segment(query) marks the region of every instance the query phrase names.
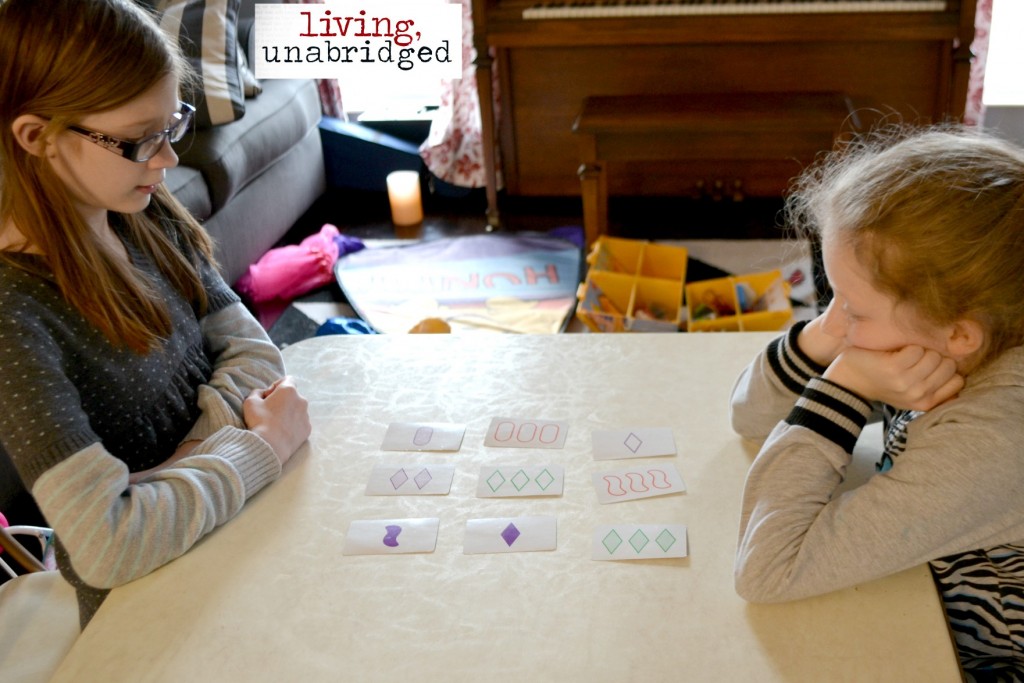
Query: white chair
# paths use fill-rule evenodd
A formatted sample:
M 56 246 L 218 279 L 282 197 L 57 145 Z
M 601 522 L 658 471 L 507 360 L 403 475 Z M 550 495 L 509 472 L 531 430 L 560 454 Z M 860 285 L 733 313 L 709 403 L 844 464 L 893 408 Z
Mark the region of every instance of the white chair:
M 0 678 L 6 683 L 44 683 L 50 679 L 76 640 L 80 632 L 76 592 L 57 571 L 49 570 L 21 545 L 8 530 L 0 526 L 0 546 L 5 552 L 3 556 L 14 560 L 28 572 L 0 585 Z M 39 537 L 44 530 L 35 531 L 35 527 L 10 527 L 17 533 Z

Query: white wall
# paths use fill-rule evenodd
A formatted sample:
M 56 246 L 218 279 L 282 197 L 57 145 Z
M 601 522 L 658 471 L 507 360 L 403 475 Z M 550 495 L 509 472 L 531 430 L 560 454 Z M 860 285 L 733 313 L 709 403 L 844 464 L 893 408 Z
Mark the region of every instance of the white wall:
M 1024 145 L 1024 3 L 1020 0 L 993 0 L 992 24 L 989 38 L 988 55 L 985 71 L 983 98 L 984 110 L 982 125 L 999 131 L 1006 137 Z

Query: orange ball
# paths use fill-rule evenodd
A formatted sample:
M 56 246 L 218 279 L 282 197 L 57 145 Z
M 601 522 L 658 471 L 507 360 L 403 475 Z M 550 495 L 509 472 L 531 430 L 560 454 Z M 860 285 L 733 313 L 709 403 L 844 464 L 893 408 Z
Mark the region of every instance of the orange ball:
M 452 332 L 449 324 L 440 318 L 425 318 L 408 331 L 412 334 L 443 334 Z

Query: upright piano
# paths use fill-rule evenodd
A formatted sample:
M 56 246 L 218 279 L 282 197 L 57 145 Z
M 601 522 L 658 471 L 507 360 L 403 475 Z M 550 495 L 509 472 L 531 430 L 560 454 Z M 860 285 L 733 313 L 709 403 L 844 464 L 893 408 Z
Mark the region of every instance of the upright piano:
M 579 194 L 579 153 L 571 127 L 585 97 L 600 95 L 664 94 L 841 92 L 887 116 L 907 122 L 927 122 L 963 117 L 974 32 L 975 0 L 473 0 L 477 76 L 485 137 L 496 140 L 496 146 L 484 145 L 490 173 L 488 196 L 493 212 L 495 173 L 499 165 L 508 194 L 527 196 Z M 610 193 L 664 193 L 669 189 L 655 180 L 619 188 L 612 177 Z M 672 179 L 675 190 L 706 180 L 714 165 L 711 159 L 707 168 L 693 167 L 691 179 Z M 497 92 L 492 91 L 492 69 L 496 69 Z

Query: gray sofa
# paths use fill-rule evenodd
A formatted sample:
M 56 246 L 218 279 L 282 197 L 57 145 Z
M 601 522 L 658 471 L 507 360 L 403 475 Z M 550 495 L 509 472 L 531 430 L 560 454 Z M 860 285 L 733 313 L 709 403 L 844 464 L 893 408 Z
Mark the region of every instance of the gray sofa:
M 244 116 L 235 122 L 195 131 L 177 145 L 181 164 L 167 173 L 166 185 L 206 227 L 216 242 L 218 259 L 226 281 L 231 285 L 287 232 L 325 190 L 326 184 L 322 146 L 318 124 L 321 117 L 319 94 L 314 80 L 265 79 L 261 81 L 262 93 L 246 100 Z M 243 0 L 238 22 L 239 40 L 244 49 L 251 54 L 255 0 Z

